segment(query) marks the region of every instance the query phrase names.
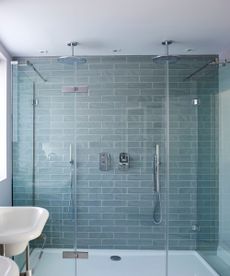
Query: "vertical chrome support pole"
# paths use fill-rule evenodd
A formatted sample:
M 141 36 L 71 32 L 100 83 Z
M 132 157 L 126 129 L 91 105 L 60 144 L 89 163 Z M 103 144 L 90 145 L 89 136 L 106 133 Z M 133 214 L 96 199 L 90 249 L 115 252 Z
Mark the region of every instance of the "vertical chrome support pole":
M 30 252 L 29 247 L 29 242 L 28 245 L 26 248 L 26 271 L 29 271 L 30 269 L 29 255 L 29 250 Z
M 5 252 L 5 244 L 0 244 L 0 254 L 1 256 L 5 256 L 6 255 Z
M 166 135 L 165 139 L 166 141 L 165 145 L 166 163 L 166 169 L 165 186 L 166 190 L 165 209 L 166 209 L 165 216 L 165 233 L 166 237 L 165 240 L 166 260 L 166 266 L 165 275 L 168 276 L 169 274 L 169 155 L 170 157 L 169 150 L 169 141 L 170 135 L 169 130 L 170 126 L 169 121 L 170 116 L 169 111 L 170 106 L 169 103 L 170 103 L 169 99 L 170 95 L 169 86 L 169 61 L 166 61 L 166 74 L 165 78 L 166 84 L 166 91 L 165 89 L 166 95 L 165 93 L 166 99 L 165 105 L 166 109 Z
M 36 97 L 36 91 L 35 82 L 33 82 L 33 98 L 32 103 L 33 101 L 32 108 L 32 205 L 35 206 L 35 172 L 35 120 L 36 110 L 35 110 L 37 102 Z
M 32 270 L 30 268 L 30 251 L 29 242 L 26 248 L 25 255 L 26 260 L 25 261 L 25 271 L 20 273 L 20 276 L 32 276 Z
M 172 44 L 168 41 L 165 41 L 166 50 L 166 54 L 168 57 L 169 53 L 169 45 Z

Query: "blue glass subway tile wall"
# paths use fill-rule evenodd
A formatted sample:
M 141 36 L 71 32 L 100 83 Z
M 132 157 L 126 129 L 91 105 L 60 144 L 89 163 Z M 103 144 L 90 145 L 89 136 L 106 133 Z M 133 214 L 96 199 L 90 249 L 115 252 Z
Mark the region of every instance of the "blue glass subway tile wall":
M 200 106 L 198 110 L 198 160 L 197 183 L 197 207 L 199 211 L 197 220 L 200 227 L 197 237 L 197 248 L 200 252 L 205 251 L 205 252 L 216 251 L 219 241 L 219 206 L 221 206 L 221 202 L 219 202 L 219 125 L 219 88 L 217 84 L 219 83 L 219 74 L 215 74 L 213 73 L 219 69 L 212 67 L 207 69 L 202 73 L 204 74 L 202 80 L 198 84 L 198 96 L 200 100 Z
M 165 174 L 166 93 L 165 72 L 165 65 L 153 64 L 150 56 L 111 56 L 107 57 L 88 57 L 86 64 L 78 66 L 58 64 L 55 58 L 36 58 L 30 59 L 49 81 L 43 84 L 28 67 L 18 67 L 15 81 L 18 86 L 14 96 L 14 105 L 17 105 L 17 116 L 14 116 L 14 125 L 17 129 L 14 145 L 14 205 L 29 205 L 32 197 L 31 164 L 32 152 L 31 115 L 32 90 L 24 88 L 31 86 L 31 79 L 36 81 L 36 97 L 40 103 L 36 106 L 35 131 L 35 199 L 36 205 L 46 207 L 50 212 L 50 218 L 45 230 L 48 247 L 72 247 L 76 236 L 78 248 L 165 249 L 165 201 L 166 197 Z M 170 68 L 170 162 L 169 215 L 169 248 L 180 249 L 194 249 L 196 245 L 196 233 L 191 231 L 191 226 L 197 222 L 197 186 L 198 116 L 197 111 L 191 103 L 193 98 L 197 96 L 197 81 L 183 82 L 183 78 L 205 63 L 211 57 L 191 57 L 182 59 Z M 153 160 L 155 143 L 160 145 L 161 162 L 160 175 L 163 221 L 160 225 L 153 224 Z M 74 192 L 71 196 L 71 167 L 69 163 L 69 144 L 73 145 L 74 159 L 77 165 Z M 89 85 L 89 94 L 71 94 L 62 92 L 62 86 L 81 85 Z M 101 171 L 99 167 L 99 155 L 102 151 L 111 154 L 111 170 Z M 120 170 L 118 164 L 120 152 L 127 152 L 130 157 L 130 166 L 128 170 Z M 206 85 L 215 86 L 207 77 Z

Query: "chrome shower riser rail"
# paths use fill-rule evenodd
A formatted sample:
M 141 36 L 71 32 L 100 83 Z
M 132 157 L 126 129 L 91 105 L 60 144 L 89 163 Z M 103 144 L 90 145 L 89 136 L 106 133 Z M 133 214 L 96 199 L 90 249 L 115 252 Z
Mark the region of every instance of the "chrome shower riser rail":
M 32 205 L 35 206 L 35 191 L 36 193 L 35 184 L 35 171 L 36 167 L 35 160 L 35 128 L 36 110 L 36 91 L 35 82 L 33 82 L 33 95 L 32 112 L 32 123 L 33 121 L 32 128 Z
M 153 198 L 154 196 L 153 216 L 153 220 L 154 224 L 158 225 L 161 224 L 162 220 L 162 208 L 161 204 L 160 185 L 160 175 L 159 177 L 160 169 L 160 149 L 159 144 L 156 144 L 155 147 L 155 151 L 153 169 L 154 183 L 154 187 L 153 192 L 154 190 Z M 159 215 L 156 214 L 159 213 Z M 158 212 L 156 211 L 159 210 Z
M 154 165 L 154 192 L 158 192 L 159 194 L 160 190 L 159 175 L 159 168 L 160 164 L 159 157 L 159 146 L 157 143 L 155 147 Z

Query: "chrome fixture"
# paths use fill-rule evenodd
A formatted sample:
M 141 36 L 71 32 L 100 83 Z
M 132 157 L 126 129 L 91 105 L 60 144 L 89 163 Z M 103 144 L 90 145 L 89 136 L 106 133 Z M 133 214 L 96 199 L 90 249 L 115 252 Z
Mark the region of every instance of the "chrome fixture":
M 72 148 L 72 144 L 70 142 L 69 149 L 69 161 L 70 165 L 73 165 L 74 164 L 73 155 L 72 157 L 73 152 Z
M 35 206 L 36 202 L 36 195 L 35 197 L 36 191 L 36 176 L 35 172 L 36 168 L 35 155 L 36 157 L 35 147 L 36 149 L 35 145 L 36 123 L 36 107 L 38 103 L 38 101 L 36 98 L 36 85 L 34 81 L 33 82 L 33 97 L 32 102 L 33 100 L 32 109 L 32 205 Z
M 159 193 L 160 191 L 159 176 L 159 167 L 160 163 L 159 156 L 159 146 L 160 145 L 156 144 L 155 149 L 154 164 L 154 177 L 155 179 L 154 184 L 155 182 L 154 188 L 154 192 L 155 192 Z
M 114 255 L 109 258 L 113 261 L 120 261 L 121 259 L 121 257 L 117 255 Z
M 119 169 L 122 170 L 128 170 L 130 162 L 130 158 L 128 153 L 125 153 L 123 152 L 119 154 Z
M 39 261 L 42 257 L 44 252 L 44 248 L 47 240 L 47 235 L 44 233 L 43 233 L 39 236 L 40 237 L 38 238 L 43 240 L 40 253 L 38 259 L 39 257 Z
M 111 169 L 111 157 L 109 153 L 103 152 L 99 154 L 99 169 L 102 171 L 107 171 Z
M 162 46 L 163 44 L 166 48 L 166 55 L 159 55 L 152 58 L 153 62 L 156 63 L 163 63 L 167 61 L 170 63 L 174 63 L 180 58 L 177 56 L 169 55 L 169 45 L 173 44 L 173 41 L 171 40 L 166 40 L 162 42 Z
M 215 57 L 209 61 L 199 68 L 186 77 L 185 76 L 184 81 L 187 81 L 188 80 L 197 74 L 204 69 L 210 65 L 219 65 L 224 67 L 228 64 L 230 64 L 230 60 L 225 59 L 221 61 L 220 61 L 218 57 Z
M 6 251 L 5 244 L 0 244 L 0 256 L 6 256 Z
M 122 49 L 115 49 L 114 48 L 113 53 L 118 53 L 122 51 Z
M 67 46 L 71 47 L 72 53 L 72 55 L 70 56 L 62 56 L 57 59 L 58 62 L 65 64 L 71 64 L 69 65 L 78 64 L 83 64 L 87 62 L 88 61 L 84 58 L 79 57 L 75 56 L 74 52 L 74 48 L 78 45 L 79 45 L 79 42 L 74 41 L 67 43 Z
M 196 106 L 200 105 L 200 99 L 198 98 L 194 98 L 192 101 L 192 103 L 195 107 Z
M 191 226 L 191 230 L 194 232 L 199 232 L 200 230 L 200 226 L 198 224 L 194 224 Z
M 156 144 L 155 149 L 154 162 L 153 166 L 154 186 L 154 192 L 153 197 L 154 202 L 153 211 L 153 220 L 154 224 L 160 224 L 162 221 L 162 208 L 161 204 L 160 187 L 159 171 L 160 165 L 160 151 L 159 144 Z
M 62 87 L 62 92 L 65 93 L 88 93 L 88 85 L 81 85 L 79 86 L 66 86 Z
M 32 101 L 32 105 L 35 106 L 37 106 L 39 103 L 38 99 L 33 99 Z
M 30 253 L 29 242 L 28 245 L 26 248 L 26 263 L 25 267 L 26 271 L 25 272 L 21 272 L 20 275 L 21 276 L 32 276 L 32 270 L 30 268 Z
M 33 64 L 32 62 L 31 64 L 31 62 L 27 60 L 26 62 L 28 66 L 30 66 L 37 75 L 45 82 L 47 82 L 47 79 L 42 76 L 42 75 Z
M 218 64 L 223 66 L 224 67 L 228 64 L 230 64 L 230 60 L 226 59 L 222 60 L 224 61 L 218 61 Z
M 12 66 L 13 65 L 24 66 L 30 66 L 37 75 L 45 82 L 49 81 L 39 72 L 39 71 L 34 65 L 33 63 L 28 60 L 26 60 L 22 62 L 17 60 L 15 60 L 11 61 Z
M 43 49 L 39 51 L 40 54 L 44 54 L 47 55 L 48 54 L 48 50 L 44 49 Z
M 66 259 L 78 259 L 76 258 L 83 259 L 88 259 L 88 252 L 78 251 L 63 251 L 63 258 Z

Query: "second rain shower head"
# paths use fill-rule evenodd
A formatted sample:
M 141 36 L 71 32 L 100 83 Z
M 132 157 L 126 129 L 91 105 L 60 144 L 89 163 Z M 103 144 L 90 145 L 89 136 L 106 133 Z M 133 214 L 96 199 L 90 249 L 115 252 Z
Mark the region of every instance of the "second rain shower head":
M 74 51 L 74 47 L 75 47 L 80 44 L 79 43 L 75 41 L 71 42 L 70 42 L 66 45 L 70 47 L 71 47 L 72 51 L 72 55 L 70 56 L 62 56 L 57 59 L 58 62 L 60 63 L 73 65 L 74 64 L 83 64 L 87 62 L 88 61 L 84 58 L 79 57 L 75 56 Z
M 153 62 L 156 63 L 163 63 L 167 61 L 170 63 L 174 63 L 178 61 L 179 57 L 177 56 L 169 55 L 169 45 L 170 45 L 174 42 L 171 40 L 167 40 L 162 42 L 162 45 L 166 46 L 166 55 L 159 55 L 152 58 Z

